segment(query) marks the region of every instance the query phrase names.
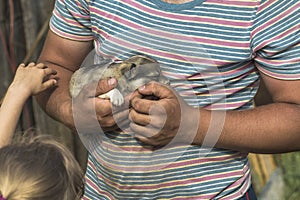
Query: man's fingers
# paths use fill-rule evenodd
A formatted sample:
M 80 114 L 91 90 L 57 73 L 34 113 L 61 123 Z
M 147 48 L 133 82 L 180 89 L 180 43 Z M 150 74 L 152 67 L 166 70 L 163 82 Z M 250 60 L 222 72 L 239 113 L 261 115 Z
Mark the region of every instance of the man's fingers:
M 151 122 L 151 118 L 148 114 L 144 114 L 138 113 L 134 110 L 132 108 L 131 112 L 130 110 L 129 119 L 133 122 L 143 126 L 149 125 Z
M 143 96 L 137 91 L 139 90 L 135 90 L 134 92 L 126 96 L 125 99 L 126 100 L 128 101 L 131 106 L 131 101 L 135 98 L 142 98 Z
M 160 130 L 155 128 L 156 127 L 149 126 L 151 125 L 147 126 L 141 126 L 137 124 L 133 123 L 130 123 L 130 127 L 131 129 L 134 133 L 136 138 L 143 137 L 144 137 L 148 138 L 153 137 L 158 134 Z
M 159 101 L 151 100 L 143 98 L 144 99 L 138 98 L 136 98 L 131 101 L 131 105 L 133 109 L 139 113 L 144 114 L 150 114 L 151 111 L 151 114 L 162 114 L 166 113 L 166 111 L 164 107 L 165 107 L 169 106 L 167 105 L 168 101 L 163 99 Z
M 154 106 L 154 101 L 145 99 L 142 99 L 139 97 L 135 98 L 131 101 L 131 104 L 132 108 L 140 113 L 147 114 L 149 114 L 150 108 Z
M 105 79 L 101 80 L 98 82 L 93 82 L 88 84 L 84 86 L 81 92 L 82 93 L 87 97 L 97 97 L 105 93 L 106 93 L 116 87 L 117 83 L 116 79 L 115 78 L 111 78 L 109 79 Z
M 168 88 L 169 87 L 158 82 L 151 82 L 147 84 L 138 88 L 138 92 L 142 95 L 149 96 L 154 96 L 160 98 L 160 99 L 168 97 L 170 94 L 170 89 Z
M 97 115 L 98 119 L 97 119 L 100 123 L 100 125 L 103 129 L 108 130 L 115 130 L 118 128 L 122 130 L 123 129 L 127 128 L 130 122 L 128 118 L 128 111 L 123 111 L 116 113 L 112 114 L 111 111 L 112 110 L 106 109 L 104 110 L 102 109 L 100 114 Z
M 98 96 L 102 94 L 106 93 L 116 87 L 117 83 L 117 80 L 114 78 L 109 78 L 111 79 L 107 79 L 101 80 L 99 81 L 96 88 L 96 92 L 95 96 Z
M 104 117 L 108 116 L 112 114 L 112 105 L 110 101 L 111 100 L 99 98 L 97 97 L 93 97 L 95 101 L 95 110 L 97 114 L 98 115 L 102 117 Z
M 160 113 L 156 114 L 151 112 L 148 114 L 144 114 L 136 112 L 133 108 L 130 112 L 129 117 L 130 121 L 141 126 L 151 126 L 157 129 L 162 129 L 167 119 L 166 114 Z
M 109 118 L 112 117 L 116 124 L 117 123 L 122 123 L 123 120 L 126 119 L 129 121 L 128 117 L 129 113 L 129 112 L 128 108 L 123 108 L 120 110 L 114 110 L 110 100 L 96 97 L 94 98 L 95 102 L 95 110 L 98 116 L 99 120 L 100 120 L 107 117 Z M 127 123 L 128 125 L 128 122 Z

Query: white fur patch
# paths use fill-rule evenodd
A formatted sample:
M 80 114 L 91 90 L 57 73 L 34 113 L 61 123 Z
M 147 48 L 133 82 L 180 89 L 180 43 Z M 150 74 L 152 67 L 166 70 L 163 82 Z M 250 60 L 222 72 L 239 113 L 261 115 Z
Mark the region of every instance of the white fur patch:
M 123 96 L 118 89 L 115 88 L 106 93 L 98 96 L 100 98 L 106 99 L 110 99 L 111 103 L 116 106 L 121 106 L 124 102 L 124 98 Z

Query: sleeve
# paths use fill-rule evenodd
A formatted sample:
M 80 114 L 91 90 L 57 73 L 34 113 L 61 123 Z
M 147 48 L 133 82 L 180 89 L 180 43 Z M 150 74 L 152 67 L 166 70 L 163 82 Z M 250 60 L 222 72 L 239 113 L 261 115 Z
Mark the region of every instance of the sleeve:
M 88 41 L 93 39 L 91 28 L 90 15 L 89 8 L 89 4 L 88 0 L 56 0 L 54 8 L 50 22 L 50 29 L 56 34 L 62 37 L 73 40 L 82 41 Z
M 262 0 L 260 7 L 258 8 L 256 17 L 253 25 L 251 45 L 255 64 L 259 71 L 267 75 L 278 79 L 287 80 L 300 80 L 300 10 L 300 0 Z

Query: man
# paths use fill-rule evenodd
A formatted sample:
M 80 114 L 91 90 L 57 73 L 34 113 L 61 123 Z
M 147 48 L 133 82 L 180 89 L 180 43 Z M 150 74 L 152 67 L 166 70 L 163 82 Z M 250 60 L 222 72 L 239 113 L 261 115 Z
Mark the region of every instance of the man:
M 279 153 L 299 150 L 300 128 L 300 87 L 299 2 L 270 0 L 254 1 L 220 1 L 210 0 L 178 1 L 144 0 L 132 1 L 94 0 L 87 1 L 57 0 L 48 35 L 40 59 L 58 72 L 58 88 L 40 95 L 37 99 L 41 106 L 53 117 L 73 129 L 77 130 L 89 151 L 89 158 L 86 179 L 87 185 L 84 199 L 237 199 L 252 196 L 250 171 L 247 156 L 247 152 L 268 153 Z M 108 91 L 116 86 L 116 79 L 108 79 L 106 84 L 92 84 L 86 87 L 77 98 L 72 100 L 68 93 L 68 82 L 73 72 L 78 68 L 85 57 L 94 47 L 99 56 L 122 60 L 136 54 L 146 54 L 156 59 L 161 65 L 163 73 L 171 80 L 171 87 L 153 82 L 141 87 L 133 94 L 127 97 L 129 105 L 114 109 L 109 101 L 95 97 Z M 252 101 L 261 78 L 272 96 L 274 103 L 254 108 Z M 130 130 L 124 128 L 129 122 Z M 154 100 L 144 97 L 155 96 Z

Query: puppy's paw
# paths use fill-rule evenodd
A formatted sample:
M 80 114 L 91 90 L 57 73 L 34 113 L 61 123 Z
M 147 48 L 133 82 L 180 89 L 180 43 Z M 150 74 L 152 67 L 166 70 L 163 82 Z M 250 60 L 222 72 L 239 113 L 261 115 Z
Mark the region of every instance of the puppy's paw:
M 110 91 L 113 91 L 111 96 L 110 101 L 111 101 L 113 105 L 117 106 L 121 106 L 124 102 L 124 98 L 123 96 L 118 89 L 114 89 Z
M 116 106 L 121 106 L 124 102 L 124 98 L 123 96 L 118 89 L 115 88 L 106 93 L 98 96 L 99 98 L 110 99 L 111 103 Z

